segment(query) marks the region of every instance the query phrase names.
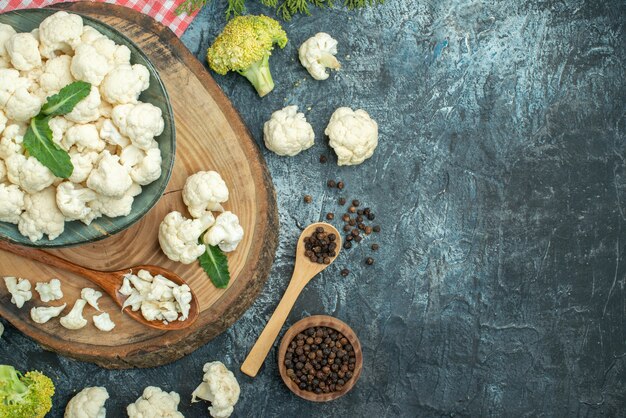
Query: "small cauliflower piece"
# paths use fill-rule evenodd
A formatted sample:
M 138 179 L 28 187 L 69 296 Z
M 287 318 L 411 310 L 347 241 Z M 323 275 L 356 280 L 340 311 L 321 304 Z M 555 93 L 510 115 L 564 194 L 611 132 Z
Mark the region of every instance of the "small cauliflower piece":
M 63 297 L 63 293 L 61 288 L 61 284 L 60 280 L 55 278 L 47 282 L 37 282 L 35 288 L 39 295 L 42 302 L 48 302 L 58 300 Z
M 105 403 L 109 396 L 106 388 L 102 387 L 86 387 L 74 396 L 68 403 L 65 410 L 64 418 L 105 418 L 106 414 Z
M 8 291 L 12 295 L 11 301 L 17 308 L 21 309 L 25 302 L 29 301 L 32 297 L 31 286 L 30 282 L 26 279 L 9 276 L 3 278 Z
M 10 182 L 19 186 L 28 193 L 36 193 L 41 191 L 52 185 L 56 178 L 52 172 L 35 158 L 31 156 L 27 158 L 21 154 L 14 154 L 5 160 L 7 171 L 7 176 Z
M 361 109 L 354 111 L 347 107 L 340 107 L 334 112 L 324 133 L 330 137 L 329 144 L 334 150 L 338 157 L 338 165 L 357 165 L 361 163 L 372 156 L 378 144 L 378 124 L 372 119 L 371 119 L 367 112 Z
M 63 116 L 68 120 L 77 123 L 88 123 L 97 121 L 100 116 L 101 97 L 98 88 L 92 85 L 89 95 L 75 105 L 71 112 Z
M 88 218 L 92 210 L 87 204 L 97 198 L 97 194 L 92 190 L 71 182 L 63 182 L 57 186 L 56 193 L 56 202 L 59 209 L 66 219 L 67 220 L 82 220 Z
M 63 116 L 57 116 L 50 119 L 48 124 L 52 132 L 53 137 L 53 141 L 62 148 L 67 151 L 70 148 L 66 148 L 64 142 L 63 144 L 63 139 L 67 130 L 75 123 L 70 121 Z
M 153 147 L 153 139 L 162 133 L 164 128 L 164 122 L 161 109 L 149 103 L 143 103 L 139 102 L 138 104 L 129 104 L 119 105 L 113 108 L 112 115 L 112 120 L 118 128 L 121 134 L 127 136 L 136 147 L 147 150 Z
M 20 76 L 19 70 L 6 68 L 7 69 L 0 69 L 0 107 L 5 107 L 8 101 L 17 89 L 27 89 L 29 86 L 29 80 Z
M 303 113 L 297 113 L 297 106 L 288 106 L 278 111 L 272 113 L 271 119 L 264 123 L 264 141 L 267 148 L 280 156 L 294 156 L 314 145 L 314 132 L 312 126 L 307 122 Z
M 94 28 L 90 26 L 84 25 L 82 31 L 80 44 L 81 43 L 92 45 L 97 40 L 104 37 L 101 33 Z
M 17 33 L 13 27 L 7 24 L 0 23 L 0 57 L 6 58 L 8 57 L 8 53 L 5 46 L 7 41 L 14 35 Z
M 149 87 L 150 76 L 147 68 L 140 64 L 131 65 L 127 64 L 123 64 L 110 71 L 104 79 L 100 88 L 102 98 L 113 105 L 133 103 L 137 103 L 140 94 Z
M 11 60 L 12 66 L 21 71 L 29 71 L 40 66 L 42 62 L 39 50 L 39 41 L 30 33 L 17 33 L 9 38 L 4 45 Z
M 31 308 L 30 314 L 31 318 L 35 323 L 42 324 L 47 323 L 51 319 L 56 317 L 60 315 L 67 305 L 68 304 L 64 304 L 57 307 L 53 306 L 43 307 L 35 307 Z
M 76 146 L 77 150 L 81 152 L 86 151 L 91 151 L 100 152 L 105 149 L 106 142 L 100 139 L 98 130 L 92 122 L 87 124 L 75 124 L 67 129 L 63 141 L 65 149 L 69 150 L 72 146 Z
M 161 167 L 162 160 L 161 153 L 159 148 L 152 148 L 147 151 L 141 161 L 133 167 L 130 173 L 131 177 L 135 183 L 144 186 L 153 182 L 159 178 L 162 172 Z
M 61 52 L 67 54 L 72 52 L 72 48 L 76 47 L 80 43 L 83 30 L 83 22 L 81 16 L 74 14 L 70 14 L 64 11 L 59 11 L 44 19 L 39 26 L 39 37 L 41 54 L 47 58 L 53 58 L 56 52 Z
M 144 297 L 138 291 L 133 289 L 130 295 L 127 297 L 122 306 L 122 310 L 129 306 L 130 306 L 132 311 L 137 311 L 142 308 L 141 307 L 144 301 Z
M 122 198 L 127 191 L 129 190 L 133 183 L 132 179 L 126 168 L 119 163 L 119 157 L 115 155 L 111 155 L 106 149 L 102 153 L 97 166 L 90 174 L 87 180 L 87 186 L 103 196 L 115 198 Z
M 134 201 L 134 197 L 140 194 L 142 189 L 138 184 L 134 182 L 122 198 L 114 198 L 101 195 L 98 195 L 97 198 L 89 203 L 89 206 L 92 210 L 92 214 L 96 217 L 92 218 L 103 216 L 114 217 L 126 216 L 129 215 L 132 209 L 132 205 Z M 88 218 L 83 220 L 84 223 Z
M 98 159 L 98 153 L 94 151 L 90 152 L 80 152 L 75 148 L 69 149 L 69 152 L 71 161 L 74 167 L 72 174 L 68 179 L 71 183 L 82 183 L 87 179 L 92 170 L 94 165 Z
M 143 150 L 133 145 L 129 145 L 121 150 L 120 155 L 120 162 L 127 168 L 132 171 L 132 167 L 136 166 L 143 160 L 146 154 Z
M 229 192 L 226 184 L 218 172 L 212 171 L 200 171 L 188 177 L 185 183 L 182 194 L 183 201 L 187 206 L 190 213 L 194 218 L 199 218 L 209 211 L 223 211 L 221 203 L 226 202 L 229 196 Z
M 121 135 L 116 127 L 110 119 L 105 119 L 102 123 L 100 130 L 100 138 L 112 145 L 118 146 L 125 149 L 130 143 L 129 139 Z
M 112 69 L 120 65 L 130 64 L 131 51 L 126 45 L 118 45 L 112 40 L 104 36 L 95 38 L 91 44 L 100 55 L 106 59 L 110 69 Z
M 24 152 L 23 143 L 23 136 L 27 130 L 26 125 L 22 124 L 13 123 L 6 126 L 2 134 L 2 138 L 0 140 L 0 159 L 6 160 L 14 154 L 21 154 Z
M 189 220 L 185 218 L 178 211 L 174 211 L 166 215 L 159 227 L 159 233 L 158 237 L 161 249 L 170 260 L 180 262 L 184 264 L 189 264 L 195 261 L 206 249 L 205 245 L 198 244 L 198 239 L 207 228 L 213 224 L 214 220 L 210 212 L 200 219 Z
M 24 192 L 16 185 L 7 185 L 0 183 L 0 221 L 18 224 L 20 216 L 23 211 L 25 206 L 24 201 Z
M 100 311 L 100 309 L 98 305 L 98 299 L 103 296 L 101 292 L 91 288 L 85 288 L 81 290 L 81 298 L 85 300 L 91 306 L 98 311 Z
M 84 81 L 89 83 L 96 87 L 100 85 L 111 68 L 110 64 L 107 58 L 99 52 L 93 45 L 85 44 L 79 44 L 76 48 L 72 60 L 70 69 L 72 74 L 75 79 Z
M 196 388 L 192 394 L 192 403 L 200 401 L 197 398 L 211 402 L 209 409 L 210 415 L 215 418 L 226 418 L 230 417 L 239 398 L 240 392 L 240 387 L 233 373 L 227 369 L 223 363 L 216 361 L 207 363 L 203 367 L 204 374 L 202 383 Z
M 178 411 L 178 405 L 180 401 L 180 396 L 175 392 L 166 393 L 157 387 L 150 386 L 145 388 L 142 395 L 135 403 L 128 405 L 127 412 L 129 418 L 184 418 L 183 414 Z
M 21 87 L 16 90 L 6 103 L 5 112 L 7 118 L 19 122 L 24 122 L 28 121 L 39 113 L 42 105 L 42 99 L 38 96 L 28 91 L 28 88 Z
M 243 239 L 244 233 L 243 229 L 239 223 L 238 217 L 230 211 L 226 211 L 217 216 L 213 225 L 205 234 L 203 238 L 203 242 L 208 245 L 215 246 L 217 245 L 223 252 L 230 252 L 235 250 L 241 240 Z
M 178 318 L 181 322 L 187 319 L 190 311 L 190 307 L 192 296 L 189 286 L 185 284 L 186 285 L 178 286 L 172 288 L 172 294 L 175 300 L 178 305 L 178 309 L 182 315 Z
M 96 328 L 100 330 L 105 332 L 109 332 L 115 327 L 115 323 L 111 320 L 109 314 L 107 313 L 102 313 L 102 314 L 95 316 L 93 316 L 93 321 Z
M 65 218 L 56 205 L 56 193 L 54 187 L 49 187 L 41 191 L 33 194 L 27 194 L 24 199 L 25 205 L 25 211 L 21 214 L 18 226 L 20 233 L 34 242 L 42 238 L 44 234 L 48 235 L 48 239 L 52 240 L 59 236 L 64 230 Z
M 60 318 L 60 324 L 64 327 L 71 330 L 75 330 L 83 328 L 87 325 L 87 320 L 83 316 L 83 310 L 87 303 L 84 299 L 81 298 L 76 301 L 71 311 L 65 316 Z
M 133 289 L 130 284 L 130 281 L 127 276 L 124 276 L 123 281 L 123 285 L 119 288 L 119 293 L 123 295 L 128 296 L 131 294 Z
M 325 32 L 320 32 L 305 41 L 299 48 L 299 58 L 301 63 L 307 70 L 312 77 L 317 80 L 324 80 L 330 76 L 325 69 L 329 68 L 337 70 L 341 68 L 341 65 L 335 56 L 337 53 L 337 46 L 338 42 Z
M 50 95 L 58 93 L 62 88 L 74 81 L 70 68 L 72 57 L 68 55 L 62 55 L 49 59 L 44 65 L 42 74 L 39 77 L 39 84 L 42 89 Z

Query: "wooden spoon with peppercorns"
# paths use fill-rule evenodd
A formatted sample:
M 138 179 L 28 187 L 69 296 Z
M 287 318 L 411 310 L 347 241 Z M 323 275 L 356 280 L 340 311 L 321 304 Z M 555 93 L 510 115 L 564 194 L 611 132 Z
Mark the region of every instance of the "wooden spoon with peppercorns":
M 255 377 L 277 337 L 286 319 L 299 295 L 309 281 L 333 262 L 339 253 L 342 246 L 341 237 L 336 228 L 326 223 L 320 222 L 309 225 L 301 234 L 296 247 L 296 260 L 294 270 L 289 285 L 277 307 L 241 367 L 241 371 L 251 377 Z

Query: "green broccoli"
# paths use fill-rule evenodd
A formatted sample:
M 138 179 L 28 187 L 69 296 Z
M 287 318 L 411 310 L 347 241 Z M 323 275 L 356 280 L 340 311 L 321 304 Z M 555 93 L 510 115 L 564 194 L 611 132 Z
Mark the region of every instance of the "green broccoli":
M 211 68 L 216 72 L 223 75 L 230 71 L 235 71 L 247 78 L 255 88 L 261 98 L 274 89 L 274 83 L 269 66 L 269 57 L 275 43 L 283 49 L 288 41 L 287 36 L 280 23 L 273 19 L 263 15 L 257 16 L 250 15 L 248 16 L 238 16 L 227 23 L 222 32 L 207 51 L 207 59 Z
M 50 410 L 52 406 L 52 397 L 55 391 L 54 385 L 50 378 L 39 372 L 35 371 L 28 372 L 24 375 L 16 371 L 14 367 L 6 365 L 0 365 L 0 418 L 43 418 Z

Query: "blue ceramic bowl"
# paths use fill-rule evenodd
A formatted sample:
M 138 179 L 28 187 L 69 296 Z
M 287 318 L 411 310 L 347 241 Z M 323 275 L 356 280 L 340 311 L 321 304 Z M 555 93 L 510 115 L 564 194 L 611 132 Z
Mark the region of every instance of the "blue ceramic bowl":
M 24 245 L 42 248 L 57 248 L 78 245 L 99 240 L 117 233 L 127 228 L 142 218 L 159 200 L 166 188 L 173 168 L 175 156 L 175 132 L 174 119 L 168 95 L 157 71 L 147 57 L 131 40 L 111 27 L 97 20 L 83 15 L 84 24 L 91 26 L 118 44 L 126 45 L 131 50 L 131 64 L 137 63 L 146 66 L 150 73 L 150 87 L 140 95 L 140 100 L 155 105 L 161 109 L 165 123 L 164 132 L 157 139 L 162 155 L 162 173 L 159 179 L 147 186 L 143 187 L 142 193 L 135 197 L 131 212 L 128 216 L 112 218 L 102 217 L 95 220 L 88 226 L 79 221 L 66 222 L 64 232 L 54 240 L 48 240 L 46 236 L 38 241 L 32 242 L 26 237 L 20 234 L 16 225 L 0 221 L 0 239 L 6 239 L 12 242 Z M 38 26 L 47 17 L 58 11 L 50 9 L 29 9 L 0 14 L 0 23 L 9 24 L 18 32 L 29 32 Z

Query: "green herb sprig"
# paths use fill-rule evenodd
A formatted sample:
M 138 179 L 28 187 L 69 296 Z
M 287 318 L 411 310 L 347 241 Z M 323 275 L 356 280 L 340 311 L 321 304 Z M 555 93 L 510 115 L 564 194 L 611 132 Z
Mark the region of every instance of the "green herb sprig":
M 226 288 L 230 280 L 230 275 L 227 258 L 223 251 L 217 246 L 212 246 L 207 244 L 205 253 L 199 257 L 199 261 L 200 265 L 207 274 L 214 285 L 218 288 Z

